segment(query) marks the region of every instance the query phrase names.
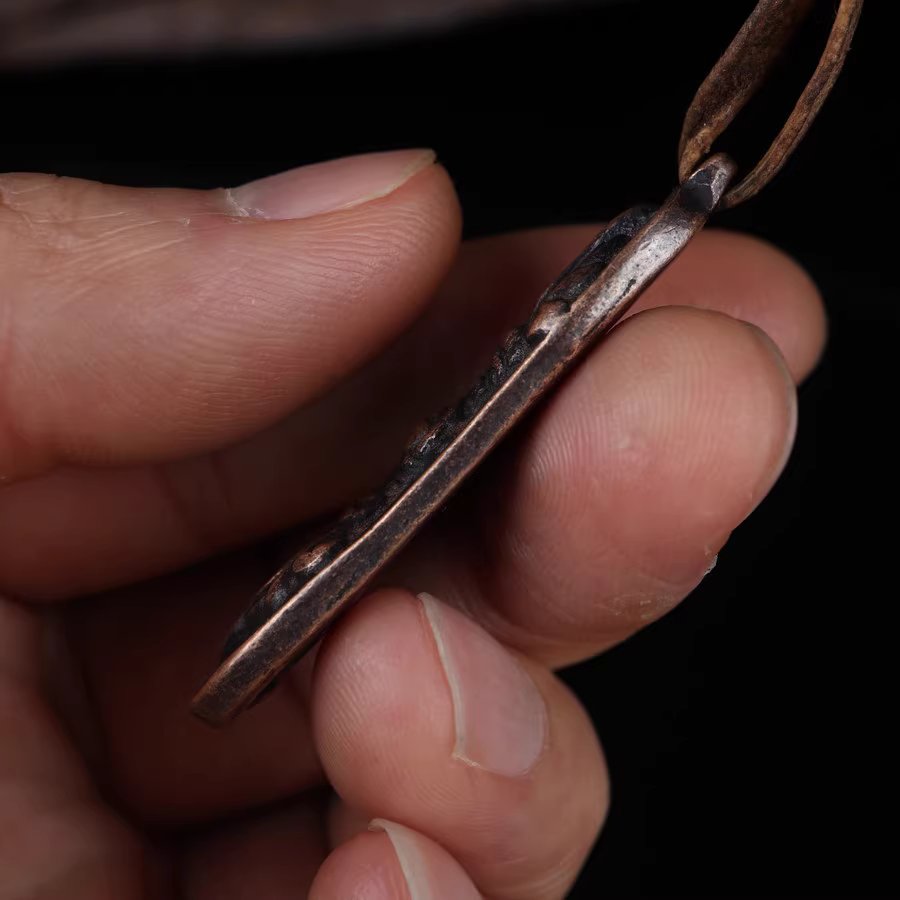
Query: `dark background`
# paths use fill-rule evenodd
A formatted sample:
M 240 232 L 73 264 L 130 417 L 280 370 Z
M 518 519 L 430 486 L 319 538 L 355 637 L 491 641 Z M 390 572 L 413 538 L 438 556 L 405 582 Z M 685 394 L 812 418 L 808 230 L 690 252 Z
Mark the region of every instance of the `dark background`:
M 825 112 L 785 173 L 756 200 L 719 220 L 726 227 L 750 230 L 784 247 L 805 264 L 823 290 L 831 321 L 830 348 L 819 370 L 802 389 L 799 441 L 785 477 L 759 511 L 737 531 L 712 575 L 679 610 L 624 646 L 568 674 L 596 721 L 608 754 L 615 796 L 608 826 L 573 897 L 886 897 L 897 892 L 896 634 L 898 626 L 895 541 L 898 308 L 895 272 L 899 144 L 893 126 L 897 81 L 887 3 L 869 3 L 845 74 Z M 137 185 L 220 186 L 323 158 L 395 146 L 434 145 L 458 183 L 470 236 L 553 222 L 598 220 L 636 202 L 661 199 L 672 186 L 680 121 L 694 90 L 751 7 L 750 3 L 646 1 L 528 15 L 373 47 L 167 62 L 141 61 L 0 74 L 0 170 L 41 170 Z M 822 32 L 813 28 L 779 73 L 775 91 L 723 147 L 748 162 L 809 73 Z M 820 26 L 834 9 L 825 3 Z

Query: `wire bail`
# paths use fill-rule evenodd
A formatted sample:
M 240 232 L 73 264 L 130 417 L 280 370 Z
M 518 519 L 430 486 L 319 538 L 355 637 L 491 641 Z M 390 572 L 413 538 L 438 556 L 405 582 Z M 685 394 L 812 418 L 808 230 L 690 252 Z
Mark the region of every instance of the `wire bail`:
M 760 0 L 734 40 L 699 88 L 685 117 L 679 148 L 679 177 L 683 183 L 708 155 L 715 142 L 759 88 L 798 27 L 814 5 L 814 0 Z M 832 89 L 847 57 L 863 6 L 863 0 L 841 0 L 834 24 L 820 62 L 783 128 L 758 164 L 725 195 L 720 208 L 731 208 L 754 196 L 774 178 L 804 137 Z

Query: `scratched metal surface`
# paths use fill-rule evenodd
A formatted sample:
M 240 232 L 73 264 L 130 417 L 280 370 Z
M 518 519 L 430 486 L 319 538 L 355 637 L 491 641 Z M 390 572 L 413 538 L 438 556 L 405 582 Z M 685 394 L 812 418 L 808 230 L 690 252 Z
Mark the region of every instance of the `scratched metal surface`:
M 410 443 L 398 468 L 377 493 L 349 508 L 334 525 L 311 541 L 306 550 L 300 553 L 262 588 L 230 634 L 223 655 L 225 659 L 255 632 L 329 563 L 355 542 L 447 449 L 474 417 L 511 377 L 531 353 L 545 333 L 525 325 L 513 331 L 495 355 L 491 366 L 457 404 L 428 422 Z M 610 261 L 646 222 L 653 211 L 652 207 L 640 207 L 624 215 L 600 235 L 539 299 L 530 322 L 539 323 L 542 312 L 550 307 L 570 304 L 595 280 Z
M 228 646 L 234 648 L 193 699 L 192 710 L 212 725 L 223 725 L 255 701 L 284 668 L 296 661 L 321 638 L 338 616 L 353 604 L 367 584 L 405 545 L 495 447 L 592 344 L 609 330 L 706 222 L 734 173 L 734 163 L 720 153 L 712 158 L 669 196 L 665 204 L 648 218 L 645 207 L 629 211 L 613 222 L 543 295 L 525 326 L 513 331 L 495 358 L 492 366 L 461 403 L 442 416 L 413 443 L 398 474 L 373 498 L 343 517 L 335 537 L 305 548 L 274 576 L 264 588 Z

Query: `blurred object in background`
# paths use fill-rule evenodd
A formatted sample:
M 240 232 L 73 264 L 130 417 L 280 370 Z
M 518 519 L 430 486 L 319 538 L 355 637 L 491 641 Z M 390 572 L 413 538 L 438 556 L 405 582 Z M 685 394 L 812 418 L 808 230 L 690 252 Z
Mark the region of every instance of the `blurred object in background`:
M 419 27 L 430 28 L 478 16 L 497 15 L 515 9 L 564 3 L 568 0 L 0 0 L 0 65 L 41 64 L 87 58 L 124 56 L 131 53 L 178 54 L 221 49 L 235 50 L 343 39 L 359 40 L 373 36 L 388 35 Z

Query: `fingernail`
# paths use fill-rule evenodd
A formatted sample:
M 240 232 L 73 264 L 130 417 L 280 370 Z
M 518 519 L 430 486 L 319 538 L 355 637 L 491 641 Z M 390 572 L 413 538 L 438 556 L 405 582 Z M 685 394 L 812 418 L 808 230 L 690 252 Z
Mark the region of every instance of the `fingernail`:
M 441 603 L 428 594 L 419 594 L 426 620 L 433 634 L 438 656 L 449 687 L 453 708 L 455 732 L 454 757 L 468 764 L 503 776 L 514 777 L 525 775 L 537 764 L 545 748 L 547 737 L 547 711 L 542 697 L 533 681 L 512 655 L 481 628 L 461 613 Z
M 370 822 L 368 827 L 370 831 L 381 831 L 386 833 L 396 855 L 409 893 L 410 900 L 426 900 L 433 896 L 429 869 L 418 850 L 414 833 L 402 825 L 382 819 L 375 819 Z
M 388 195 L 398 189 L 415 175 L 435 162 L 436 156 L 432 150 L 414 149 L 349 157 L 303 167 L 268 177 L 225 191 L 225 199 L 231 215 L 275 220 L 300 219 L 354 207 Z

